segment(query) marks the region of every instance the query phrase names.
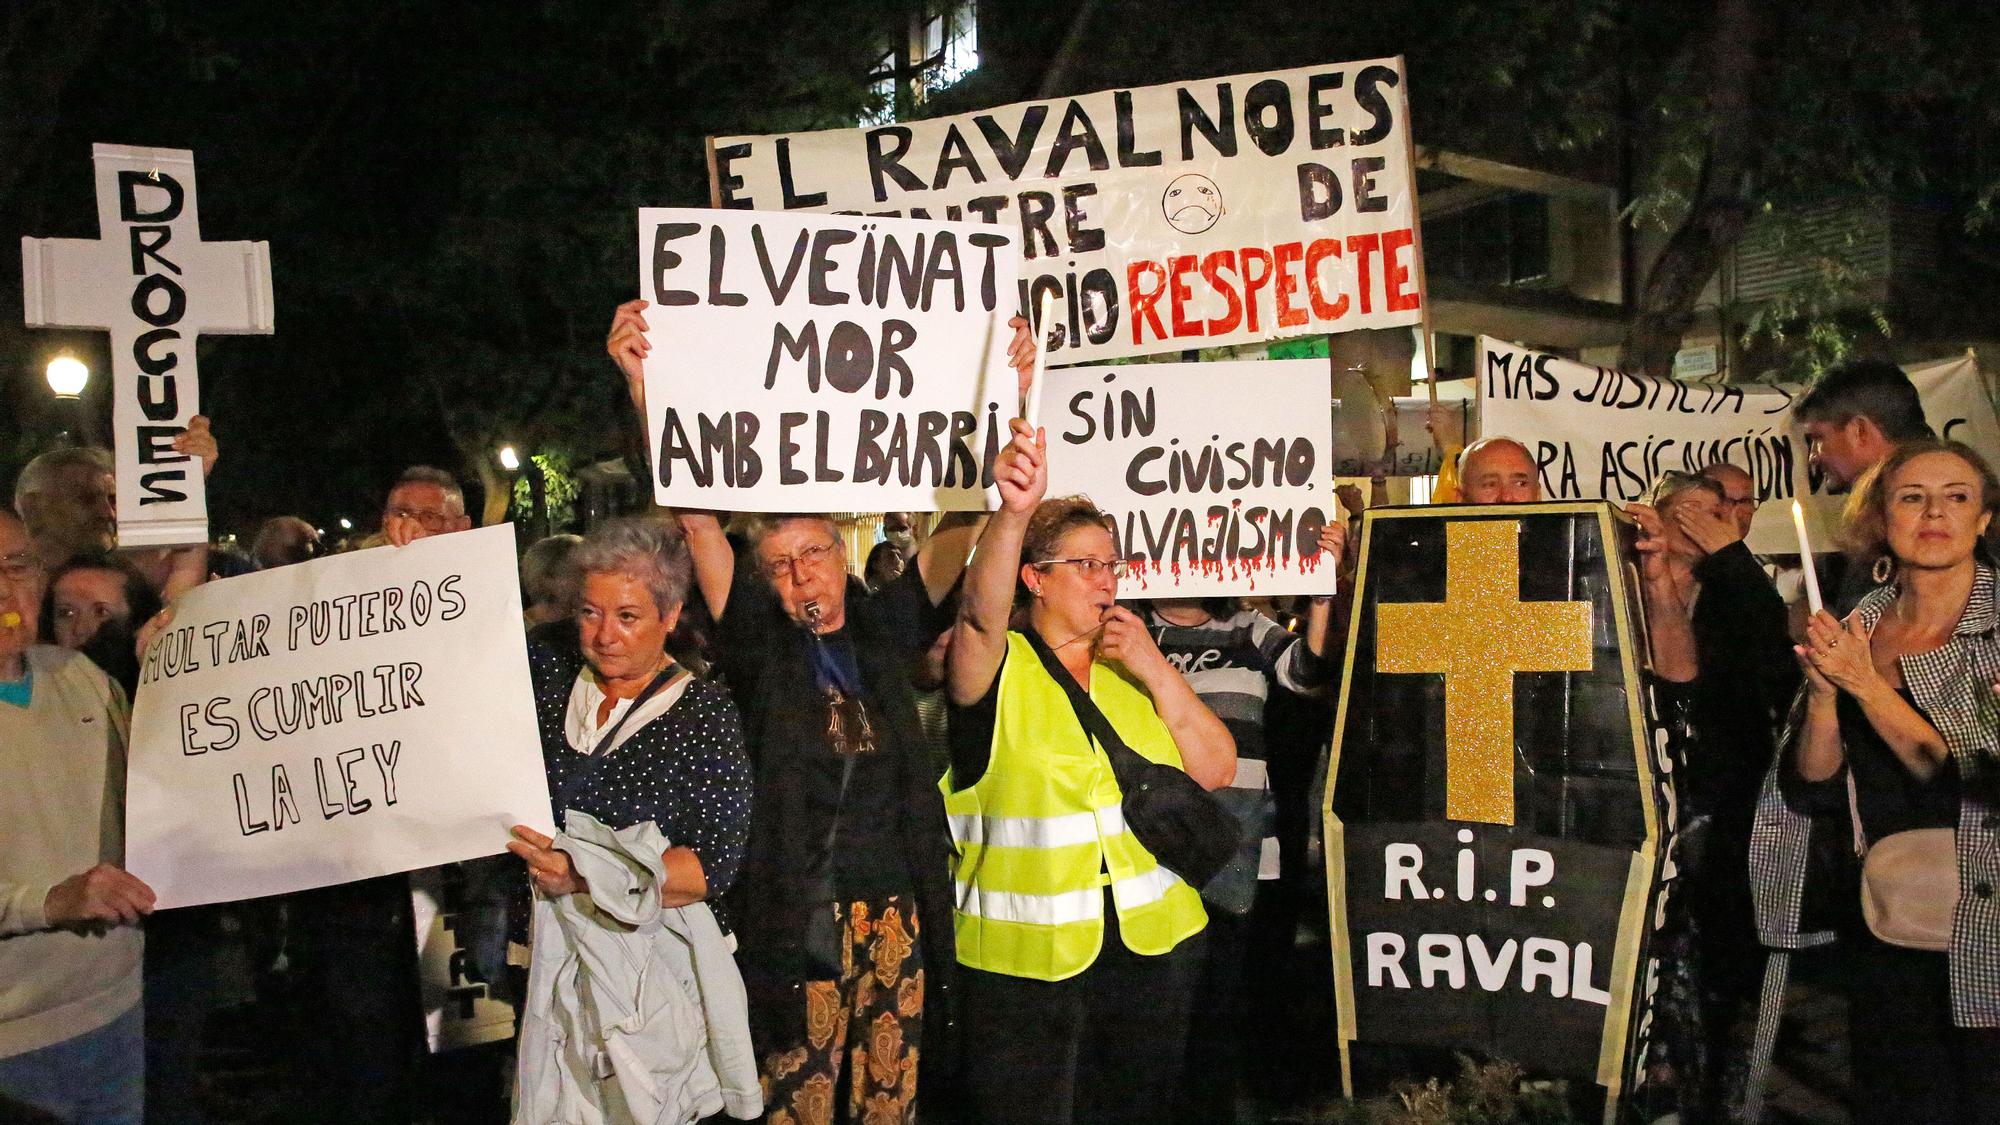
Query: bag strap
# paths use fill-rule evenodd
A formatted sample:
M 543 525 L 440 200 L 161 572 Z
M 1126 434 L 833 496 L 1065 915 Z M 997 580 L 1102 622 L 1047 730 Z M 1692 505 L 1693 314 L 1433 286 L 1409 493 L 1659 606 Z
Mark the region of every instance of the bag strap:
M 1126 776 L 1134 766 L 1147 764 L 1147 760 L 1131 750 L 1088 694 L 1058 659 L 1037 632 L 1031 628 L 1023 631 L 1024 636 L 1049 674 L 1064 691 L 1083 729 L 1104 752 L 1122 789 L 1127 788 Z
M 603 756 L 612 745 L 613 741 L 626 723 L 646 702 L 664 688 L 679 674 L 686 670 L 671 660 L 635 697 L 610 728 L 601 735 L 592 753 L 593 759 Z
M 669 664 L 659 672 L 631 702 L 610 727 L 597 740 L 587 762 L 571 770 L 554 796 L 559 808 L 567 806 L 579 785 L 601 768 L 615 738 L 629 719 L 651 698 L 668 686 L 680 675 L 692 675 L 685 668 L 670 660 Z
M 843 760 L 834 810 L 819 855 L 814 859 L 813 870 L 817 875 L 830 876 L 835 848 L 858 753 L 842 753 L 835 751 Z M 848 675 L 845 669 L 831 653 L 823 637 L 813 633 L 815 673 L 823 673 L 833 689 L 853 700 L 858 710 L 865 708 L 860 691 L 861 685 Z
M 1858 806 L 1858 793 L 1851 764 L 1844 771 L 1850 817 L 1853 847 L 1856 858 L 1866 858 L 1869 846 L 1863 827 Z

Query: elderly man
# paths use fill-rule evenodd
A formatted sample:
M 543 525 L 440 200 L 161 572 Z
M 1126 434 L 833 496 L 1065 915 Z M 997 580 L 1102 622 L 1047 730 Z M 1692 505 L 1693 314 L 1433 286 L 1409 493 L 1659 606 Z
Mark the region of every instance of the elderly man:
M 26 527 L 42 567 L 49 571 L 79 554 L 112 551 L 117 545 L 116 488 L 112 453 L 97 447 L 68 447 L 41 454 L 23 468 L 15 484 L 14 506 Z M 187 547 L 142 549 L 123 552 L 140 569 L 164 599 L 169 600 L 207 578 L 207 556 L 205 544 Z M 176 453 L 201 459 L 205 478 L 219 459 L 219 449 L 207 417 L 197 415 L 171 442 Z
M 13 500 L 43 566 L 51 569 L 72 557 L 88 552 L 108 552 L 116 548 L 116 492 L 113 457 L 109 450 L 90 447 L 68 447 L 44 453 L 31 460 L 19 473 Z
M 408 468 L 392 486 L 385 503 L 381 523 L 381 531 L 386 542 L 398 546 L 431 536 L 467 530 L 473 525 L 466 511 L 463 492 L 454 476 L 441 469 L 421 465 Z
M 0 1106 L 39 1111 L 56 1120 L 138 1124 L 143 1114 L 142 934 L 135 924 L 154 907 L 153 892 L 122 868 L 123 785 L 127 711 L 123 692 L 81 654 L 32 644 L 24 595 L 36 581 L 26 525 L 10 512 L 0 508 L 0 748 L 0 805 L 9 828 L 0 856 Z
M 1700 475 L 1716 484 L 1722 490 L 1724 510 L 1727 518 L 1735 525 L 1738 539 L 1747 537 L 1759 505 L 1756 495 L 1753 479 L 1747 470 L 1727 462 L 1715 462 L 1702 469 Z
M 416 939 L 410 875 L 396 874 L 303 892 L 290 898 L 294 942 L 306 1006 L 312 1011 L 320 1048 L 312 1053 L 317 1087 L 306 1101 L 315 1120 L 362 1123 L 408 1122 L 417 1093 L 416 1075 L 423 1049 L 423 1014 L 420 1005 Z M 469 528 L 462 491 L 451 473 L 418 465 L 405 471 L 391 487 L 383 507 L 382 538 L 394 546 Z
M 1540 475 L 1533 456 L 1523 444 L 1511 438 L 1495 435 L 1474 442 L 1459 455 L 1458 467 L 1461 502 L 1471 504 L 1533 503 L 1541 499 Z

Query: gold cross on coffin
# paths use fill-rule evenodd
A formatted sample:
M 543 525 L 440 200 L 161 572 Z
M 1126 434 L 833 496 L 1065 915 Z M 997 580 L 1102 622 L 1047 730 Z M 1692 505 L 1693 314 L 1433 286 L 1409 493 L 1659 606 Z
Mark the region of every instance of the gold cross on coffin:
M 1446 600 L 1441 603 L 1386 603 L 1377 605 L 1377 672 L 1445 674 L 1446 814 L 1449 819 L 1511 825 L 1515 822 L 1514 758 L 1514 677 L 1517 672 L 1589 671 L 1594 663 L 1589 602 L 1521 602 L 1517 520 L 1474 520 L 1447 524 Z

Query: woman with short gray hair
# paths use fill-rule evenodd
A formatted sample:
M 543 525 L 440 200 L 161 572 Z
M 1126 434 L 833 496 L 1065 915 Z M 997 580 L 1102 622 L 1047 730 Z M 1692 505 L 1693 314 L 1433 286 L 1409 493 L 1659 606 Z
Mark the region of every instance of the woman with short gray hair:
M 611 521 L 585 539 L 572 558 L 578 577 L 576 615 L 580 659 L 531 644 L 531 662 L 550 788 L 558 796 L 558 815 L 575 808 L 617 828 L 652 819 L 675 845 L 666 854 L 666 899 L 674 906 L 712 898 L 728 888 L 741 861 L 748 826 L 750 781 L 736 709 L 721 685 L 695 679 L 666 649 L 691 581 L 690 552 L 677 527 L 634 518 Z M 521 828 L 514 849 L 528 861 L 537 886 L 548 893 L 568 893 L 568 858 L 548 848 L 548 838 Z
M 575 550 L 577 652 L 566 653 L 530 640 L 530 661 L 547 775 L 560 827 L 573 834 L 579 813 L 620 834 L 650 821 L 669 845 L 660 855 L 659 905 L 667 910 L 711 901 L 730 888 L 742 863 L 750 819 L 751 777 L 736 707 L 722 686 L 697 678 L 666 649 L 692 578 L 688 547 L 677 527 L 632 517 L 608 523 L 587 537 Z M 589 891 L 561 840 L 517 825 L 509 849 L 525 861 L 534 887 L 543 900 Z M 742 1045 L 747 1099 L 756 1091 L 745 1030 Z M 531 979 L 529 1011 L 532 1017 L 539 985 Z

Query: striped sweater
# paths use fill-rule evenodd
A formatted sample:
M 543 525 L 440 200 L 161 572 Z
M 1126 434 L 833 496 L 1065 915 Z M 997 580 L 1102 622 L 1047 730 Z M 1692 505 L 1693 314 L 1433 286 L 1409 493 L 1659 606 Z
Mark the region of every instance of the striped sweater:
M 1238 765 L 1233 785 L 1214 794 L 1244 825 L 1244 841 L 1237 857 L 1203 889 L 1204 898 L 1212 905 L 1239 914 L 1250 910 L 1258 879 L 1277 878 L 1276 801 L 1269 788 L 1264 735 L 1264 710 L 1273 686 L 1313 697 L 1326 691 L 1329 661 L 1314 656 L 1300 638 L 1266 615 L 1248 609 L 1195 626 L 1174 625 L 1146 607 L 1146 623 L 1163 654 L 1181 672 L 1200 698 L 1224 723 L 1237 743 Z

